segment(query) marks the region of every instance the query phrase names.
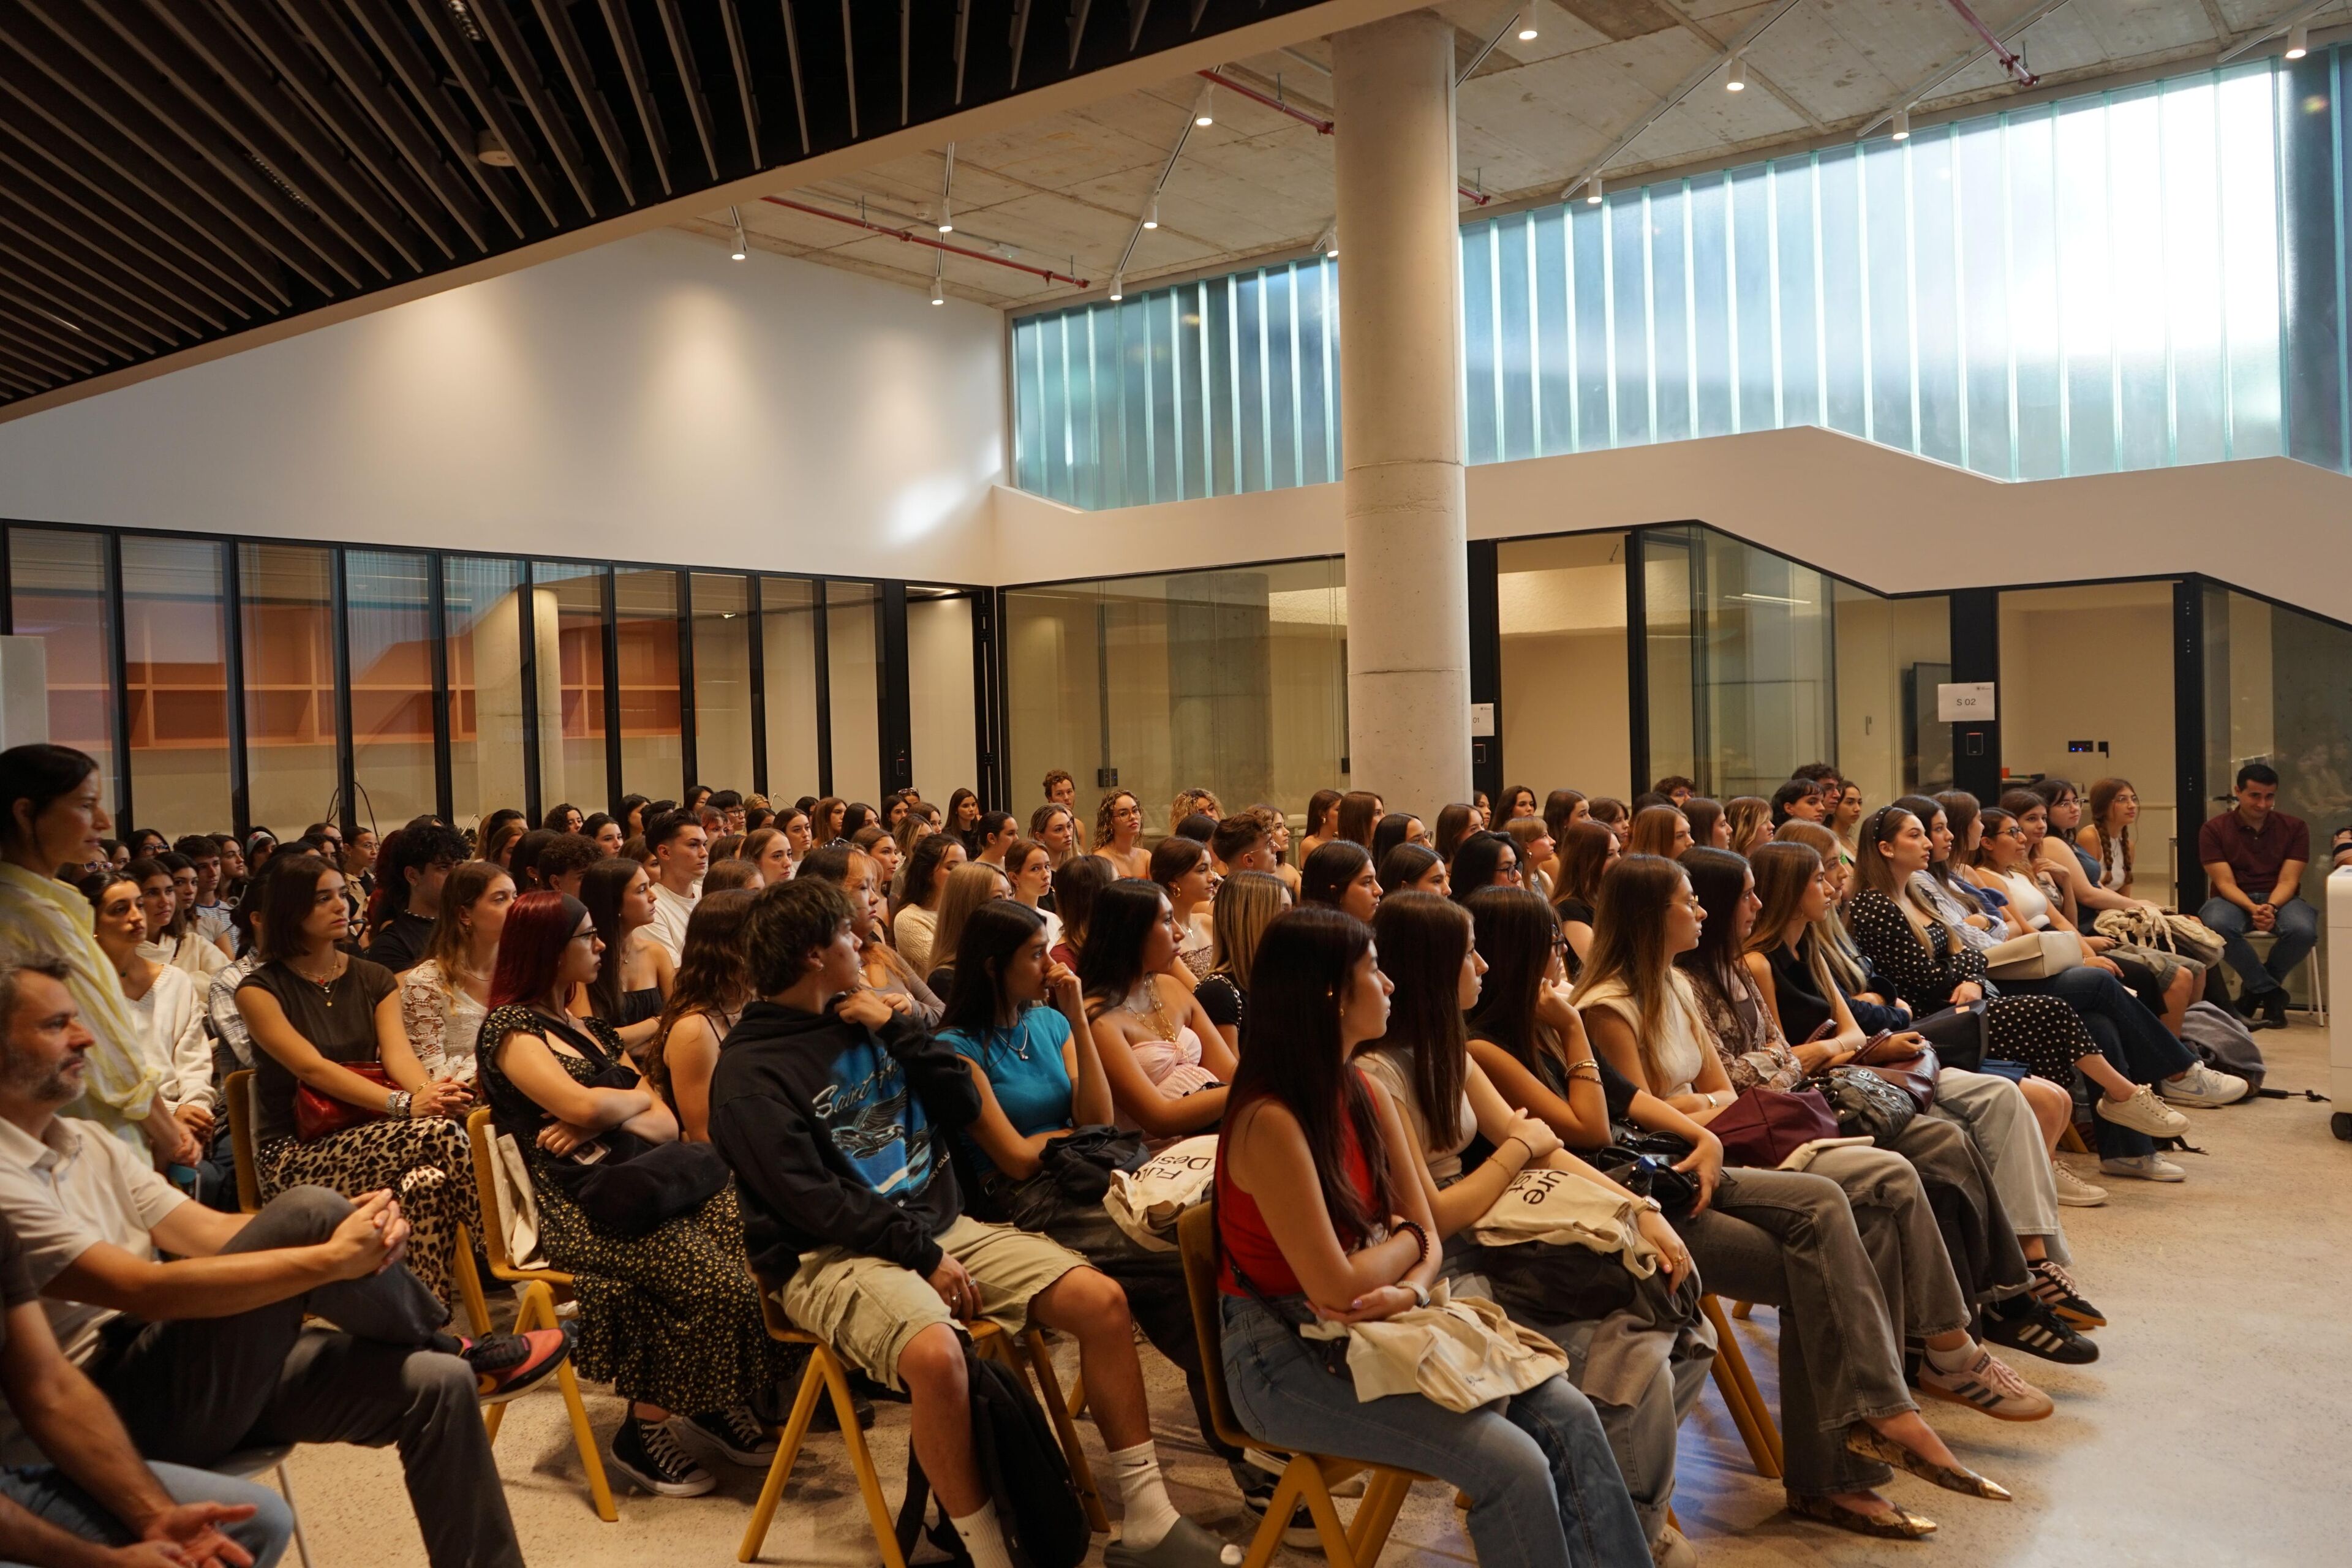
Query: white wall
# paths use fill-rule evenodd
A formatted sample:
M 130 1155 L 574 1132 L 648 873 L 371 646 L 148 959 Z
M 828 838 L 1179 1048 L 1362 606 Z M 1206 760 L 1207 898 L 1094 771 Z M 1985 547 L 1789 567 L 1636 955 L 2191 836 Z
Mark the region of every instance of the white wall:
M 992 575 L 988 495 L 1003 465 L 1003 321 L 995 311 L 759 251 L 739 265 L 710 241 L 663 230 L 430 297 L 0 425 L 0 517 L 776 570 L 973 581 Z
M 2352 479 L 2282 458 L 2021 483 L 2001 482 L 1814 426 L 1469 468 L 1469 534 L 1498 539 L 1696 520 L 1888 594 L 2196 572 L 2349 623 L 2352 610 Z M 1106 575 L 1342 552 L 1345 539 L 1338 483 L 1276 491 L 1085 513 L 1007 489 L 995 493 L 996 581 L 1013 583 L 1066 577 L 1068 540 L 1083 536 L 1087 572 Z

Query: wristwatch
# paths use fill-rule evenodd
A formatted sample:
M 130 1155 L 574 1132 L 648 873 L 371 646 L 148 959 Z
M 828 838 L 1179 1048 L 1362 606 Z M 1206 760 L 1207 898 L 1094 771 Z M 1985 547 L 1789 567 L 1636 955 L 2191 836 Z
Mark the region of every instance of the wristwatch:
M 1654 1196 L 1644 1194 L 1637 1196 L 1635 1200 L 1638 1205 L 1651 1212 L 1663 1215 L 1663 1205 Z
M 1426 1288 L 1410 1281 L 1403 1281 L 1407 1288 L 1412 1291 L 1415 1297 L 1417 1308 L 1428 1308 L 1431 1304 L 1431 1293 Z

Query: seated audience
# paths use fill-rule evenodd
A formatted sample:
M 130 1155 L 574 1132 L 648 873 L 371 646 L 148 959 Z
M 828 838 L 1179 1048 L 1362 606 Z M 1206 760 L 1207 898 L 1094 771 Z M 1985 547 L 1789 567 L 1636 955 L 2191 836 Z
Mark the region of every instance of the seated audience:
M 1338 813 L 1344 793 L 1322 788 L 1310 797 L 1305 815 L 1306 828 L 1297 844 L 1301 861 L 1324 843 L 1339 837 Z
M 1549 870 L 1556 863 L 1557 845 L 1539 816 L 1524 816 L 1507 821 L 1504 829 L 1516 847 L 1519 883 L 1549 902 L 1553 882 Z
M 1727 847 L 1730 835 L 1729 822 L 1720 804 L 1708 797 L 1693 795 L 1680 803 L 1680 809 L 1687 824 L 1695 845 L 1715 847 Z
M 1013 899 L 1040 913 L 1045 927 L 1049 950 L 1061 942 L 1062 921 L 1052 907 L 1055 862 L 1049 850 L 1042 844 L 1026 838 L 1017 841 L 1006 857 L 1006 879 Z
M 1752 795 L 1740 795 L 1725 803 L 1724 812 L 1728 830 L 1728 841 L 1722 847 L 1744 857 L 1773 836 L 1774 826 L 1769 800 Z
M 590 815 L 583 822 L 581 833 L 596 846 L 600 856 L 609 858 L 619 854 L 627 836 L 618 820 L 608 814 L 600 812 Z
M 1419 818 L 1409 814 L 1390 813 L 1383 816 L 1374 829 L 1370 848 L 1376 864 L 1382 860 L 1391 849 L 1403 843 L 1425 844 L 1429 836 Z
M 693 1142 L 708 1142 L 709 1085 L 726 1036 L 751 995 L 741 951 L 741 933 L 755 889 L 722 889 L 706 893 L 689 921 L 685 954 L 654 1036 L 637 1057 L 646 1079 L 677 1120 L 681 1139 Z
M 625 856 L 601 862 L 583 876 L 580 899 L 596 922 L 603 951 L 597 975 L 570 1003 L 576 1016 L 593 1016 L 611 1026 L 627 1048 L 634 1052 L 649 1041 L 674 982 L 676 963 L 669 951 L 656 939 L 652 929 L 658 911 L 652 872 Z
M 1561 844 L 1557 858 L 1559 868 L 1552 897 L 1568 949 L 1566 962 L 1570 976 L 1580 973 L 1591 943 L 1600 890 L 1605 875 L 1622 855 L 1617 838 L 1605 825 L 1588 821 L 1572 824 Z
M 1147 878 L 1149 869 L 1149 852 L 1139 842 L 1143 821 L 1140 805 L 1134 795 L 1115 790 L 1104 796 L 1097 810 L 1091 847 L 1092 853 L 1109 862 L 1117 876 L 1123 878 Z
M 1508 1400 L 1457 1415 L 1415 1392 L 1365 1403 L 1297 1329 L 1317 1319 L 1381 1321 L 1425 1301 L 1443 1268 L 1421 1156 L 1391 1102 L 1350 1060 L 1388 1026 L 1388 985 L 1376 964 L 1367 927 L 1333 910 L 1307 908 L 1286 913 L 1266 931 L 1232 1119 L 1221 1137 L 1216 1181 L 1223 1363 L 1236 1417 L 1253 1435 L 1281 1447 L 1350 1455 L 1433 1475 L 1471 1498 L 1465 1526 L 1481 1561 L 1500 1564 L 1642 1563 L 1649 1558 L 1645 1533 L 1590 1401 L 1558 1375 Z
M 1044 777 L 1041 792 L 1045 802 L 1049 805 L 1058 805 L 1074 810 L 1076 788 L 1074 777 L 1067 770 L 1057 768 L 1048 771 Z
M 919 973 L 927 973 L 932 966 L 933 938 L 950 877 L 969 859 L 962 843 L 951 834 L 942 832 L 926 837 L 916 845 L 908 861 L 908 894 L 891 921 L 891 936 L 897 950 Z
M 935 1026 L 942 1010 L 942 1001 L 907 959 L 888 942 L 879 863 L 873 856 L 856 850 L 830 847 L 814 851 L 803 862 L 800 874 L 829 882 L 843 891 L 853 908 L 852 930 L 860 945 L 861 972 L 866 987 L 881 996 L 887 1005 L 926 1027 Z
M 2199 831 L 2198 856 L 2212 889 L 2198 916 L 2224 939 L 2224 959 L 2242 981 L 2238 1011 L 2266 1027 L 2284 1027 L 2287 1003 L 2286 980 L 2317 944 L 2318 915 L 2300 895 L 2301 878 L 2310 859 L 2310 832 L 2305 821 L 2276 809 L 2278 774 L 2265 763 L 2242 765 L 2235 777 L 2233 808 L 2207 820 Z M 2246 939 L 2251 931 L 2273 937 L 2269 954 L 2261 956 Z M 2345 844 L 2340 834 L 2333 861 L 2343 864 Z
M 852 846 L 875 858 L 880 869 L 881 882 L 887 901 L 889 889 L 895 886 L 903 864 L 903 858 L 896 838 L 877 824 L 869 824 L 851 839 Z M 773 885 L 772 879 L 766 885 Z
M 1787 821 L 1793 819 L 1820 823 L 1828 813 L 1821 795 L 1819 781 L 1797 775 L 1779 785 L 1769 798 L 1769 806 L 1772 826 L 1776 829 Z
M 772 886 L 790 879 L 793 873 L 794 860 L 785 834 L 772 825 L 754 829 L 746 835 L 740 856 L 760 876 L 761 886 Z
M 137 883 L 146 931 L 142 942 L 150 959 L 178 970 L 203 985 L 230 962 L 221 949 L 196 931 L 194 917 L 194 876 L 192 866 L 182 856 L 169 852 L 162 858 L 133 858 L 123 871 Z
M 1476 891 L 1492 886 L 1520 887 L 1518 847 L 1509 834 L 1497 831 L 1482 830 L 1465 838 L 1456 849 L 1448 867 L 1452 897 L 1458 902 Z
M 517 894 L 509 876 L 486 862 L 467 861 L 451 873 L 442 890 L 443 915 L 437 920 L 422 961 L 400 976 L 399 1005 L 404 1033 L 420 1067 L 429 1078 L 449 1077 L 468 1086 L 477 1080 L 476 1047 L 481 1024 L 487 1014 L 490 983 L 505 917 Z
M 583 1331 L 577 1362 L 587 1377 L 612 1382 L 630 1407 L 610 1445 L 613 1468 L 648 1493 L 686 1498 L 709 1493 L 717 1482 L 679 1440 L 683 1436 L 745 1467 L 763 1469 L 774 1455 L 775 1437 L 751 1409 L 798 1361 L 765 1332 L 743 1248 L 741 1219 L 723 1164 L 704 1147 L 680 1144 L 677 1119 L 629 1066 L 617 1035 L 603 1019 L 573 1017 L 567 998 L 595 977 L 602 944 L 590 913 L 578 900 L 544 891 L 519 899 L 508 917 L 480 1047 L 481 1085 L 499 1131 L 521 1147 L 538 1204 L 541 1242 L 551 1264 L 573 1275 Z
M 1632 813 L 1625 803 L 1613 797 L 1597 796 L 1588 800 L 1589 818 L 1600 823 L 1616 836 L 1621 850 L 1630 831 Z
M 560 835 L 576 835 L 580 833 L 586 816 L 578 807 L 568 803 L 560 803 L 546 812 L 541 825 L 542 829 Z
M 193 1165 L 203 1152 L 160 1091 L 164 1073 L 137 1044 L 142 1033 L 127 1008 L 113 964 L 96 941 L 88 901 L 55 876 L 59 867 L 89 860 L 111 825 L 100 797 L 102 781 L 96 760 L 74 748 L 38 742 L 0 751 L 0 960 L 34 951 L 66 963 L 73 1003 L 96 1034 L 76 1114 L 96 1121 L 109 1132 L 174 1163 Z
M 151 927 L 148 901 L 134 871 L 95 872 L 79 884 L 94 912 L 93 934 L 112 965 L 131 1016 L 139 1028 L 136 1044 L 151 1066 L 162 1074 L 158 1093 L 199 1145 L 209 1143 L 215 1125 L 211 1051 L 198 985 L 186 971 L 158 961 L 145 937 Z
M 1290 891 L 1279 879 L 1264 872 L 1239 871 L 1227 878 L 1216 893 L 1213 915 L 1214 944 L 1213 963 L 1194 992 L 1194 1000 L 1230 1049 L 1237 1049 L 1240 1025 L 1246 1007 L 1252 960 L 1265 929 L 1276 915 L 1294 905 Z
M 455 868 L 468 858 L 464 837 L 446 825 L 423 820 L 404 826 L 387 837 L 378 861 L 378 886 L 369 906 L 366 952 L 371 961 L 398 974 L 420 961 L 427 946 L 443 888 Z M 503 861 L 486 854 L 482 858 L 504 869 Z
M 1213 822 L 1225 816 L 1225 811 L 1214 794 L 1205 789 L 1195 788 L 1180 791 L 1171 803 L 1169 817 L 1171 834 L 1181 833 L 1185 820 L 1193 816 L 1207 816 Z
M 1625 853 L 1655 855 L 1664 858 L 1677 858 L 1684 850 L 1691 847 L 1696 837 L 1690 821 L 1683 811 L 1671 805 L 1654 805 L 1636 811 L 1627 839 Z
M 945 831 L 964 844 L 968 853 L 976 855 L 980 846 L 979 830 L 983 810 L 975 792 L 968 788 L 960 788 L 951 793 L 948 804 Z
M 949 874 L 936 910 L 937 921 L 928 941 L 933 963 L 924 980 L 934 995 L 943 997 L 952 986 L 952 958 L 963 927 L 973 911 L 987 902 L 1011 898 L 1010 887 L 1001 868 L 992 863 L 971 861 L 955 867 Z
M 764 1281 L 781 1283 L 784 1311 L 864 1373 L 911 1396 L 915 1457 L 977 1568 L 1008 1568 L 1007 1548 L 971 1442 L 961 1317 L 984 1317 L 1014 1333 L 1035 1322 L 1076 1339 L 1090 1406 L 1125 1510 L 1120 1539 L 1105 1550 L 1108 1568 L 1215 1568 L 1220 1542 L 1175 1511 L 1160 1475 L 1129 1312 L 1118 1287 L 1052 1240 L 967 1217 L 939 1131 L 970 1123 L 980 1105 L 966 1063 L 857 988 L 857 954 L 847 902 L 830 884 L 805 879 L 760 894 L 746 941 L 761 1001 L 748 1007 L 714 1078 L 712 1137 L 740 1182 L 753 1259 Z
M 1506 831 L 1509 822 L 1524 818 L 1538 817 L 1538 809 L 1534 791 L 1524 785 L 1505 787 L 1501 799 L 1499 827 Z
M 1358 790 L 1349 792 L 1341 797 L 1337 818 L 1337 837 L 1370 849 L 1377 824 L 1385 812 L 1384 805 L 1380 796 L 1372 792 Z
M 1379 863 L 1377 877 L 1383 898 L 1395 892 L 1408 890 L 1433 892 L 1440 897 L 1450 897 L 1451 884 L 1446 863 L 1427 845 L 1408 843 L 1396 846 Z
M 1328 842 L 1309 855 L 1301 868 L 1301 883 L 1297 895 L 1300 903 L 1316 903 L 1337 909 L 1368 923 L 1377 906 L 1381 889 L 1368 850 L 1343 837 Z
M 1063 940 L 1049 951 L 1054 960 L 1076 970 L 1095 899 L 1117 878 L 1106 859 L 1085 854 L 1057 867 L 1054 879 L 1055 903 L 1063 924 Z
M 200 834 L 190 834 L 174 840 L 173 850 L 188 860 L 195 880 L 195 895 L 190 906 L 195 928 L 205 940 L 215 943 L 226 957 L 235 958 L 230 934 L 230 916 L 233 900 L 226 892 L 220 846 L 215 839 Z
M 404 1479 L 432 1568 L 520 1568 L 522 1560 L 479 1411 L 482 1404 L 512 1399 L 553 1373 L 570 1353 L 569 1334 L 556 1329 L 467 1341 L 444 1332 L 447 1309 L 403 1263 L 413 1241 L 410 1217 L 394 1194 L 378 1188 L 351 1200 L 312 1184 L 281 1192 L 254 1215 L 223 1214 L 189 1201 L 131 1151 L 91 1123 L 58 1114 L 79 1093 L 93 1041 L 67 985 L 68 967 L 51 957 L 0 966 L 0 1200 L 58 1345 L 106 1397 L 137 1452 L 151 1460 L 203 1468 L 237 1451 L 273 1443 L 343 1442 L 398 1447 Z M 344 920 L 339 881 L 331 907 Z M 312 1314 L 335 1327 L 305 1326 Z
M 1150 879 L 1167 896 L 1178 935 L 1176 959 L 1182 967 L 1179 980 L 1196 982 L 1213 963 L 1214 938 L 1211 924 L 1211 905 L 1218 886 L 1209 847 L 1188 837 L 1171 836 L 1153 848 L 1150 864 Z
M 1029 837 L 1045 847 L 1051 858 L 1052 869 L 1056 870 L 1082 853 L 1075 814 L 1067 804 L 1048 802 L 1032 813 L 1029 825 Z
M 1102 889 L 1093 900 L 1079 969 L 1092 1033 L 1110 1087 L 1117 1125 L 1156 1141 L 1174 1138 L 1213 1128 L 1223 1112 L 1234 1058 L 1192 991 L 1167 971 L 1176 963 L 1177 934 L 1168 898 L 1155 883 L 1125 878 Z
M 1668 803 L 1679 806 L 1696 794 L 1696 784 L 1690 778 L 1681 775 L 1667 775 L 1657 780 L 1652 787 L 1652 792 L 1664 796 Z
M 1477 806 L 1454 802 L 1444 807 L 1439 814 L 1430 847 L 1449 862 L 1463 842 L 1474 833 L 1483 830 L 1483 824 Z
M 663 813 L 651 822 L 646 838 L 653 856 L 653 919 L 646 929 L 646 938 L 662 949 L 674 967 L 681 954 L 686 926 L 709 863 L 709 837 L 689 811 Z
M 458 1228 L 479 1226 L 471 1152 L 459 1120 L 472 1108 L 472 1090 L 452 1076 L 430 1077 L 417 1061 L 403 1026 L 396 975 L 342 949 L 349 929 L 341 874 L 316 857 L 289 855 L 271 877 L 258 937 L 261 963 L 240 983 L 235 997 L 255 1049 L 253 1162 L 264 1202 L 299 1185 L 316 1184 L 351 1198 L 390 1188 L 415 1232 L 407 1260 L 425 1288 L 447 1300 Z
M 1011 814 L 1000 811 L 992 811 L 982 814 L 972 834 L 974 847 L 971 852 L 971 858 L 978 862 L 1002 868 L 1006 854 L 1020 837 L 1019 823 Z

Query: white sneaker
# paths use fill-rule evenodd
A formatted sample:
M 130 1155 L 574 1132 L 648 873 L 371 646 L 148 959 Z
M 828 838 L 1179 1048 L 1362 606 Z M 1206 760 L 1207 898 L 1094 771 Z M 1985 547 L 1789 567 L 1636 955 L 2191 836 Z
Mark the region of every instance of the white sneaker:
M 1675 1526 L 1667 1523 L 1663 1529 L 1658 1538 L 1651 1542 L 1650 1551 L 1654 1568 L 1697 1568 L 1698 1557 L 1695 1550 Z
M 2183 1168 L 2156 1154 L 2130 1157 L 2113 1157 L 2101 1160 L 2100 1166 L 2103 1174 L 2160 1182 L 2183 1182 L 2186 1174 Z
M 2052 1163 L 2057 1202 L 2063 1206 L 2100 1206 L 2107 1201 L 2108 1195 L 2105 1189 L 2086 1182 L 2065 1163 L 2053 1160 Z
M 2050 1415 L 2055 1406 L 2048 1395 L 2024 1380 L 2009 1366 L 1979 1345 L 1969 1364 L 1957 1372 L 1946 1372 L 1937 1367 L 1931 1354 L 1920 1363 L 1917 1385 L 1919 1392 L 1956 1403 L 1969 1405 L 1998 1419 L 2022 1422 L 2037 1421 Z
M 2214 1069 L 2201 1062 L 2197 1062 L 2177 1079 L 2160 1080 L 2154 1088 L 2163 1099 L 2176 1104 L 2210 1109 L 2231 1104 L 2245 1098 L 2251 1087 L 2245 1079 Z
M 2103 1097 L 2095 1103 L 2095 1112 L 2105 1120 L 2154 1138 L 2178 1137 L 2186 1131 L 2189 1124 L 2186 1117 L 2166 1106 L 2147 1085 L 2139 1085 L 2129 1099 L 2119 1102 L 2109 1097 Z

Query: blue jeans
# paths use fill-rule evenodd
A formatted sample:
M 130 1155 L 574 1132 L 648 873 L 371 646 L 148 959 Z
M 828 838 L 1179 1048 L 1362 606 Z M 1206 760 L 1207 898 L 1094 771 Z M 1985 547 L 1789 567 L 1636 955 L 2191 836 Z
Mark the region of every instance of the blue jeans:
M 2268 961 L 2262 960 L 2245 936 L 2254 929 L 2249 913 L 2226 899 L 2216 897 L 2208 900 L 2199 911 L 2199 919 L 2224 938 L 2226 960 L 2240 975 L 2250 995 L 2284 989 L 2285 980 L 2316 945 L 2318 922 L 2315 907 L 2296 896 L 2277 908 L 2273 929 L 2274 940 Z
M 208 1502 L 253 1506 L 257 1511 L 247 1521 L 223 1527 L 223 1532 L 252 1555 L 255 1568 L 273 1568 L 286 1546 L 293 1525 L 290 1510 L 276 1490 L 196 1468 L 157 1463 L 150 1467 L 165 1491 L 179 1504 Z M 0 1494 L 49 1524 L 70 1534 L 110 1547 L 127 1545 L 135 1538 L 112 1514 L 53 1466 L 0 1468 Z
M 1250 1433 L 1276 1447 L 1352 1458 L 1433 1475 L 1474 1499 L 1465 1524 L 1480 1563 L 1531 1568 L 1646 1568 L 1651 1562 L 1646 1539 L 1599 1419 L 1590 1401 L 1560 1375 L 1512 1398 L 1506 1406 L 1458 1414 L 1419 1395 L 1397 1395 L 1360 1403 L 1350 1378 L 1325 1371 L 1318 1348 L 1309 1349 L 1292 1329 L 1254 1300 L 1224 1296 L 1222 1342 L 1224 1373 L 1237 1418 Z
M 2052 995 L 2068 1003 L 2116 1070 L 2134 1084 L 2151 1084 L 2187 1070 L 2198 1059 L 2135 994 L 2112 974 L 2091 966 L 2076 966 L 2047 980 L 1999 982 L 2004 992 Z M 2156 1145 L 2147 1135 L 2095 1116 L 2097 1152 L 2104 1157 L 2135 1157 L 2153 1152 Z

